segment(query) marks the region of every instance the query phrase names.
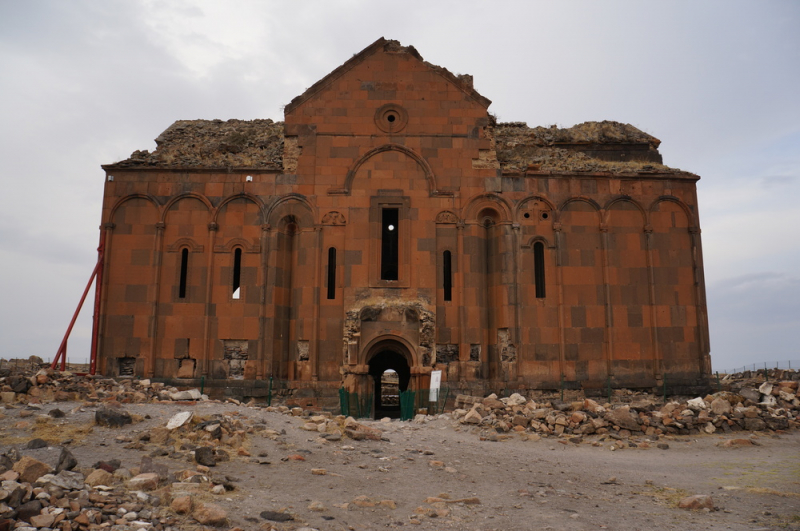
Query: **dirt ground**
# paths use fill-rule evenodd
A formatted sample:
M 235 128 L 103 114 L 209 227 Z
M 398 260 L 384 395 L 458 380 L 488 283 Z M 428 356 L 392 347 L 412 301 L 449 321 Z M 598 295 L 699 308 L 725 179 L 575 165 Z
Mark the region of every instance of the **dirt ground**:
M 643 436 L 629 439 L 640 447 L 610 450 L 613 440 L 591 435 L 577 444 L 566 438 L 548 437 L 534 442 L 516 434 L 489 441 L 479 429 L 458 424 L 445 415 L 421 422 L 363 421 L 366 425 L 383 430 L 383 441 L 347 439 L 329 442 L 302 428 L 305 419 L 258 408 L 211 401 L 194 404 L 129 404 L 126 410 L 145 419 L 119 429 L 92 426 L 95 409 L 78 403 L 47 404 L 29 418 L 21 419 L 22 406 L 0 410 L 0 450 L 16 445 L 20 448 L 35 435 L 33 429 L 52 446 L 20 452 L 55 466 L 64 438 L 84 471 L 98 460 L 120 459 L 124 468 L 134 468 L 156 447 L 149 445 L 143 450 L 123 448 L 141 432 L 164 425 L 176 413 L 191 409 L 196 416 L 233 415 L 248 425 L 261 423 L 280 435 L 265 438 L 264 431 L 249 434 L 244 444 L 251 456 L 235 457 L 212 468 L 213 478 L 229 477 L 237 488 L 221 495 L 199 494 L 196 499 L 217 503 L 228 511 L 229 526 L 245 529 L 275 529 L 362 530 L 384 528 L 484 530 L 535 529 L 562 530 L 616 529 L 745 530 L 800 529 L 800 432 L 735 434 L 735 438 L 750 438 L 759 445 L 727 448 L 718 445 L 734 435 L 664 437 L 650 442 Z M 691 494 L 711 494 L 716 508 L 712 511 L 690 511 L 677 508 L 678 499 Z M 195 462 L 186 453 L 179 459 L 164 456 L 154 458 L 174 471 L 196 468 Z M 276 524 L 259 516 L 268 510 L 289 512 L 295 520 Z M 56 407 L 67 413 L 65 418 L 36 422 L 37 417 Z M 184 516 L 179 529 L 196 529 L 192 519 Z M 668 449 L 657 448 L 657 443 L 668 443 Z

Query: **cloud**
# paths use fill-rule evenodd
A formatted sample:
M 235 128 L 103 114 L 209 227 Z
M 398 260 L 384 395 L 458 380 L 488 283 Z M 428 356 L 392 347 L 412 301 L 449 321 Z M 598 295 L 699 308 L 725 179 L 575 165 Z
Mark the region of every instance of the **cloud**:
M 795 270 L 800 260 L 800 209 L 800 100 L 793 89 L 800 85 L 799 3 L 723 1 L 646 4 L 632 1 L 551 3 L 547 2 L 437 2 L 410 0 L 399 10 L 369 1 L 289 2 L 120 0 L 60 2 L 0 2 L 0 114 L 0 154 L 4 200 L 0 212 L 0 249 L 3 262 L 0 354 L 53 351 L 95 262 L 104 182 L 100 165 L 124 159 L 134 150 L 155 148 L 153 139 L 177 119 L 282 118 L 282 106 L 381 35 L 416 47 L 425 59 L 459 73 L 473 73 L 477 90 L 495 102 L 490 109 L 502 119 L 546 125 L 609 119 L 631 123 L 661 139 L 665 163 L 701 174 L 699 195 L 714 363 L 782 353 L 796 340 L 797 312 L 789 297 L 798 298 Z
M 709 315 L 711 334 L 712 358 L 715 369 L 726 369 L 760 361 L 772 362 L 798 359 L 797 343 L 800 337 L 800 276 L 783 273 L 763 272 L 748 274 L 712 283 L 708 285 Z

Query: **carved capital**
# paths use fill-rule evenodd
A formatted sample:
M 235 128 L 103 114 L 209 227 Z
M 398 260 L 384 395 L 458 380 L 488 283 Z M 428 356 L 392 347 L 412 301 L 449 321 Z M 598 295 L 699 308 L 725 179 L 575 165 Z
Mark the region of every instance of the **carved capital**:
M 692 226 L 688 228 L 688 232 L 691 234 L 699 234 L 701 233 L 701 229 L 699 227 L 695 226 Z
M 218 224 L 215 222 L 210 222 L 208 225 L 208 230 L 213 232 L 218 230 Z
M 563 227 L 562 228 L 562 224 L 559 222 L 553 222 L 553 230 L 556 232 L 561 232 Z
M 165 228 L 165 223 L 163 222 L 157 222 L 155 225 L 156 230 L 163 231 Z
M 269 232 L 271 229 L 271 225 L 267 223 L 261 225 L 261 230 L 264 232 Z
M 322 217 L 321 223 L 327 225 L 332 225 L 336 226 L 341 225 L 345 225 L 346 223 L 345 217 L 338 211 L 331 211 L 326 214 Z
M 101 227 L 101 229 L 106 230 L 112 230 L 115 228 L 116 224 L 112 222 L 106 222 L 108 223 L 104 223 Z
M 654 230 L 652 225 L 648 224 L 646 226 L 645 224 L 643 231 L 648 234 L 654 233 L 653 232 Z
M 600 232 L 604 232 L 605 233 L 609 231 L 608 223 L 602 222 L 599 227 Z
M 453 212 L 449 211 L 442 211 L 437 214 L 436 219 L 436 223 L 443 224 L 454 224 L 459 222 L 458 218 Z

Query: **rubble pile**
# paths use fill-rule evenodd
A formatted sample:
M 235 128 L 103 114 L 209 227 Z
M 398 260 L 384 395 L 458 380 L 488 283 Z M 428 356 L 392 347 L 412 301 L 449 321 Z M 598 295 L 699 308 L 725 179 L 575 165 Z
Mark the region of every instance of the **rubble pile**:
M 26 456 L 20 457 L 12 452 L 7 452 L 0 459 L 7 470 L 0 475 L 2 482 L 0 489 L 0 528 L 27 531 L 45 528 L 66 531 L 105 528 L 113 525 L 118 530 L 161 529 L 175 520 L 161 506 L 161 497 L 156 493 L 148 493 L 143 490 L 127 490 L 121 483 L 121 476 L 99 468 L 87 473 L 66 469 L 55 472 L 46 464 Z
M 139 150 L 132 153 L 129 159 L 116 163 L 117 167 L 215 167 L 219 168 L 240 167 L 281 170 L 283 165 L 284 123 L 269 119 L 241 120 L 233 119 L 225 121 L 218 120 L 180 120 L 175 122 L 156 139 L 157 149 L 152 153 L 147 150 Z
M 123 379 L 117 380 L 101 376 L 79 375 L 69 371 L 55 371 L 38 358 L 22 365 L 5 362 L 0 368 L 0 401 L 4 404 L 37 404 L 53 402 L 79 401 L 115 401 L 123 404 L 165 401 L 192 401 L 209 399 L 197 389 L 182 390 L 145 379 Z
M 2 483 L 0 490 L 0 529 L 14 529 L 27 531 L 39 528 L 58 529 L 63 531 L 110 528 L 119 531 L 149 529 L 169 529 L 181 520 L 175 516 L 189 514 L 194 521 L 206 525 L 223 525 L 227 519 L 226 512 L 214 504 L 197 502 L 192 498 L 203 492 L 221 494 L 234 488 L 230 478 L 219 480 L 213 479 L 207 466 L 203 465 L 169 474 L 165 465 L 157 464 L 148 456 L 143 457 L 141 466 L 130 469 L 121 468 L 118 461 L 95 463 L 92 468 L 80 471 L 72 470 L 78 463 L 63 447 L 58 467 L 54 471 L 49 465 L 27 456 L 20 457 L 16 449 L 9 450 L 0 459 L 3 463 L 0 469 L 6 469 L 0 476 Z
M 687 400 L 672 400 L 660 405 L 653 398 L 641 398 L 628 404 L 600 404 L 594 400 L 586 399 L 567 403 L 556 399 L 539 403 L 516 393 L 506 398 L 499 398 L 494 394 L 484 398 L 462 395 L 456 396 L 456 409 L 452 414 L 460 423 L 494 429 L 498 433 L 514 431 L 551 435 L 598 435 L 609 434 L 622 436 L 643 435 L 647 436 L 725 433 L 740 431 L 783 430 L 800 427 L 800 402 L 797 379 L 772 382 L 764 382 L 756 388 L 745 385 L 739 387 L 736 392 L 724 391 Z
M 189 410 L 176 413 L 164 426 L 149 429 L 136 435 L 119 435 L 115 440 L 127 449 L 144 451 L 140 465 L 130 469 L 122 468 L 119 460 L 100 461 L 87 468 L 78 468 L 79 463 L 66 446 L 62 446 L 56 468 L 20 452 L 14 445 L 0 456 L 0 528 L 30 531 L 37 529 L 57 529 L 63 531 L 109 528 L 120 531 L 147 529 L 168 530 L 181 521 L 176 515 L 184 515 L 197 523 L 214 526 L 225 525 L 227 518 L 226 512 L 214 504 L 198 502 L 195 498 L 201 494 L 218 495 L 234 490 L 236 478 L 214 476 L 211 470 L 217 463 L 230 460 L 232 455 L 250 456 L 245 448 L 247 433 L 254 431 L 254 427 L 243 423 L 236 412 L 204 418 L 196 416 Z M 108 422 L 108 418 L 132 418 L 121 406 L 111 401 L 97 409 L 95 418 L 96 424 L 114 428 L 123 426 L 129 422 Z M 168 466 L 153 459 L 165 457 L 188 463 L 190 467 L 171 473 Z M 29 450 L 47 447 L 48 443 L 39 439 L 31 439 L 23 448 Z
M 661 141 L 630 125 L 612 121 L 601 122 L 587 122 L 568 128 L 560 128 L 554 125 L 550 127 L 530 127 L 524 122 L 497 123 L 492 132 L 495 144 L 497 159 L 504 171 L 513 172 L 523 172 L 528 170 L 562 172 L 578 171 L 583 172 L 654 172 L 678 173 L 682 171 L 653 161 L 610 161 L 594 158 L 582 152 L 564 148 L 568 144 L 645 144 L 656 151 Z

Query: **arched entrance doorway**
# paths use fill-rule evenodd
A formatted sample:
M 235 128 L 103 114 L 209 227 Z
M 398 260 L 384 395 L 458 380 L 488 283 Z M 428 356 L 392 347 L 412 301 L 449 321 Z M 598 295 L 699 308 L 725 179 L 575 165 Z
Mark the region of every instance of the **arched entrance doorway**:
M 375 418 L 391 417 L 392 418 L 400 418 L 400 410 L 399 393 L 408 390 L 411 374 L 406 347 L 399 342 L 388 340 L 375 346 L 372 350 L 374 354 L 368 360 L 369 372 L 374 385 L 374 406 Z

